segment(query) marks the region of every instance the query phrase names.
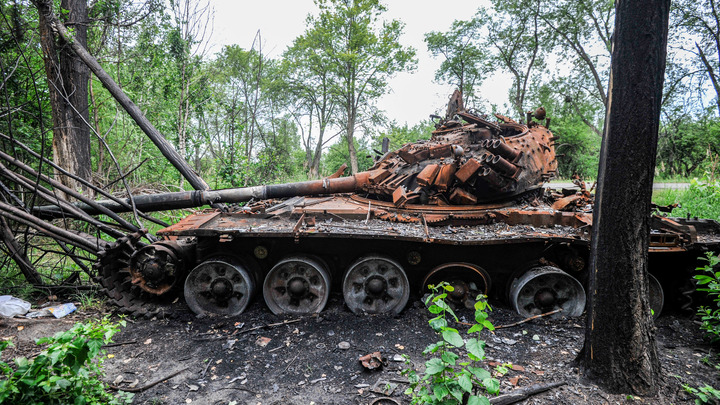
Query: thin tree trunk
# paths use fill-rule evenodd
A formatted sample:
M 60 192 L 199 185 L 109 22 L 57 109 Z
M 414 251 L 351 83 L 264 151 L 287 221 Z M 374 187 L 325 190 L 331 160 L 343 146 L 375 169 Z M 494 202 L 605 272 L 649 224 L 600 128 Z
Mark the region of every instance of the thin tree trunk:
M 583 362 L 587 376 L 611 392 L 644 395 L 655 394 L 660 377 L 660 368 L 655 341 L 655 330 L 649 305 L 647 267 L 650 221 L 650 202 L 655 164 L 668 32 L 669 0 L 622 0 L 617 7 L 606 125 L 600 156 L 599 177 L 592 232 L 588 312 L 585 342 L 580 358 Z
M 350 103 L 347 108 L 346 141 L 347 139 L 351 171 L 351 174 L 356 174 L 358 171 L 358 165 L 357 154 L 354 143 L 354 135 L 355 125 L 356 111 L 352 104 Z

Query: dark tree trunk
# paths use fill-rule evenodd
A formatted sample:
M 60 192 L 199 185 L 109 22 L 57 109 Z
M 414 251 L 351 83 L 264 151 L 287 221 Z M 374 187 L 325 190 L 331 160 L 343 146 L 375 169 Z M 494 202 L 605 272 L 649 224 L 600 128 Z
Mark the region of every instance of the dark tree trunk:
M 668 28 L 669 0 L 624 0 L 617 3 L 607 120 L 600 158 L 599 177 L 592 234 L 588 313 L 585 343 L 581 356 L 587 376 L 611 392 L 651 395 L 655 392 L 661 374 L 655 341 L 655 333 L 648 297 L 647 259 L 652 185 L 655 165 L 660 109 L 665 67 Z
M 51 4 L 42 0 L 36 3 L 40 16 L 41 45 L 43 50 L 46 73 L 48 80 L 53 122 L 53 151 L 55 163 L 70 172 L 86 180 L 90 180 L 91 172 L 88 99 L 89 69 L 75 54 L 64 40 L 55 41 L 48 16 L 52 11 Z M 66 24 L 74 29 L 74 41 L 86 48 L 87 40 L 87 25 L 88 17 L 86 0 L 62 0 L 61 8 L 68 11 Z M 57 178 L 65 185 L 73 189 L 84 188 L 68 177 L 56 172 Z

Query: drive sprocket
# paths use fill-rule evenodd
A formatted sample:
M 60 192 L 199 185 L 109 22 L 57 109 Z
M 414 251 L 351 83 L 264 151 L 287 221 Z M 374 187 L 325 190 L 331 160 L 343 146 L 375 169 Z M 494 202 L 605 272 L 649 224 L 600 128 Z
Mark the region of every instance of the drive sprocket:
M 138 250 L 146 245 L 139 240 L 145 234 L 141 231 L 119 238 L 104 251 L 99 252 L 97 261 L 94 266 L 97 272 L 102 289 L 108 298 L 110 303 L 118 307 L 118 312 L 135 317 L 147 318 L 158 317 L 164 317 L 169 314 L 170 304 L 177 294 L 172 292 L 159 296 L 144 291 L 137 285 L 132 283 L 132 276 L 130 272 L 131 257 Z

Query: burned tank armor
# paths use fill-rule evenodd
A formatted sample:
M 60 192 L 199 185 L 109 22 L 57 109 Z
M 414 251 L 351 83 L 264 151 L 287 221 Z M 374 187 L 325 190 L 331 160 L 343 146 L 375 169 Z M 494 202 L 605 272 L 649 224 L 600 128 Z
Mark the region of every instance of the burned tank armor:
M 436 117 L 436 127 L 430 138 L 384 152 L 369 170 L 341 178 L 342 170 L 327 179 L 235 189 L 184 192 L 134 197 L 136 207 L 147 210 L 200 206 L 204 204 L 250 202 L 246 205 L 199 211 L 156 233 L 163 239 L 150 245 L 119 244 L 102 255 L 103 284 L 115 303 L 146 315 L 160 313 L 156 301 L 167 302 L 179 293 L 194 312 L 240 315 L 259 294 L 275 315 L 322 312 L 333 290 L 341 291 L 348 310 L 357 313 L 395 314 L 403 310 L 411 295 L 422 295 L 429 285 L 445 281 L 454 287 L 448 301 L 470 307 L 480 294 L 509 304 L 525 317 L 551 312 L 552 316 L 578 316 L 584 311 L 592 217 L 592 190 L 576 178 L 577 189 L 551 190 L 542 185 L 557 174 L 554 140 L 544 108 L 528 113 L 525 124 L 497 114 L 492 118 L 464 108 L 459 91 L 451 97 L 445 117 Z M 685 307 L 689 306 L 687 289 L 677 291 L 705 251 L 720 251 L 720 225 L 714 221 L 654 217 L 650 239 L 651 300 L 656 316 L 665 302 Z M 112 202 L 100 202 L 118 213 L 125 208 Z M 52 209 L 40 209 L 44 215 L 54 216 Z

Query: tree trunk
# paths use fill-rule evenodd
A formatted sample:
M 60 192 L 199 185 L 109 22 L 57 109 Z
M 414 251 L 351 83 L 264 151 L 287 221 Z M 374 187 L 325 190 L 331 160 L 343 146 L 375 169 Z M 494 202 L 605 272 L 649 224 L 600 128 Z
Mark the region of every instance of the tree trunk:
M 90 180 L 91 172 L 88 99 L 89 69 L 70 48 L 68 43 L 61 39 L 56 44 L 50 25 L 52 19 L 48 17 L 52 10 L 51 2 L 39 1 L 35 3 L 40 15 L 41 44 L 48 83 L 53 122 L 53 151 L 55 163 L 72 173 L 86 180 Z M 87 25 L 88 17 L 86 0 L 62 0 L 61 7 L 68 11 L 66 23 L 74 29 L 74 41 L 86 48 L 87 40 Z M 84 188 L 73 180 L 56 172 L 56 177 L 65 185 L 73 189 Z
M 351 171 L 351 174 L 355 175 L 358 171 L 358 165 L 357 154 L 354 143 L 354 134 L 356 114 L 356 110 L 352 105 L 348 105 L 347 112 L 346 136 L 346 140 L 348 144 L 348 148 Z
M 655 341 L 655 333 L 648 297 L 647 259 L 649 238 L 650 202 L 655 163 L 668 30 L 669 0 L 624 0 L 617 3 L 607 122 L 601 150 L 598 187 L 592 233 L 588 312 L 585 342 L 580 358 L 584 363 L 586 375 L 611 392 L 645 395 L 655 394 L 660 375 L 660 368 Z

